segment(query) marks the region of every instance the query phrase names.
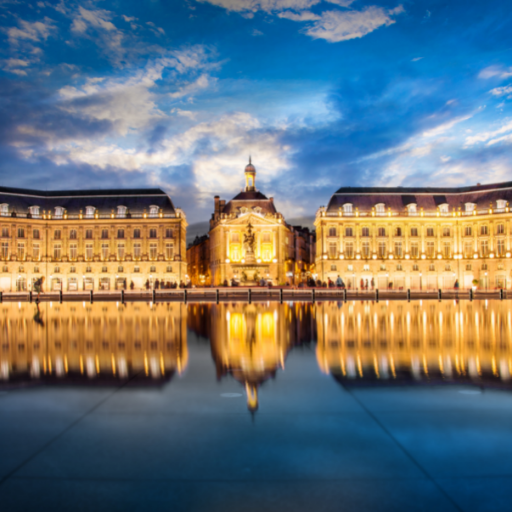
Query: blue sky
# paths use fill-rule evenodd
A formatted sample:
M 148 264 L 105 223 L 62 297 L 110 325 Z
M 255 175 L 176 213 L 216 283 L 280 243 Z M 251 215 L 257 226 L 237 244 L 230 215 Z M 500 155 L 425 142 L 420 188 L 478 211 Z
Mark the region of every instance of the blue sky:
M 216 193 L 229 200 L 243 185 L 243 169 L 250 153 L 258 172 L 257 188 L 274 197 L 278 208 L 289 218 L 313 215 L 339 186 L 459 185 L 512 180 L 512 11 L 507 1 L 430 1 L 370 2 L 343 0 L 201 0 L 45 1 L 0 0 L 0 171 L 1 185 L 49 189 L 160 186 L 170 193 L 176 205 L 184 208 L 190 223 L 208 220 Z

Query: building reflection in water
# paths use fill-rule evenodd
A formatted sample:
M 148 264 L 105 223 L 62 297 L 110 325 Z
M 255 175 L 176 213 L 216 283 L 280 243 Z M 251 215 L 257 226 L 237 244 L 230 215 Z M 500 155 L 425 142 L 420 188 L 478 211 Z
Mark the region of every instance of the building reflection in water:
M 137 376 L 137 383 L 147 382 L 154 384 L 170 380 L 175 372 L 181 373 L 187 365 L 188 357 L 186 330 L 186 306 L 178 303 L 153 305 L 148 303 L 130 303 L 126 305 L 114 302 L 90 304 L 82 303 L 43 303 L 38 306 L 27 303 L 1 304 L 0 330 L 1 334 L 0 367 L 0 380 L 12 382 L 37 381 L 80 382 L 109 384 Z
M 512 387 L 510 380 L 512 369 L 512 314 L 507 302 L 494 301 L 462 302 L 446 301 L 442 302 L 424 301 L 410 303 L 391 301 L 387 303 L 372 304 L 362 302 L 345 304 L 325 303 L 317 306 L 316 318 L 318 331 L 317 356 L 318 364 L 323 372 L 332 374 L 336 379 L 345 384 L 364 381 L 393 382 L 430 382 L 459 381 L 467 383 L 498 385 L 502 387 Z
M 190 307 L 188 318 L 189 328 L 200 334 L 205 333 L 210 337 L 211 350 L 216 369 L 218 379 L 230 374 L 245 387 L 248 408 L 252 413 L 258 409 L 258 389 L 268 378 L 275 378 L 278 370 L 284 368 L 286 356 L 293 347 L 304 342 L 310 343 L 314 338 L 314 324 L 311 305 L 304 304 L 282 305 L 276 303 L 260 304 L 234 304 Z

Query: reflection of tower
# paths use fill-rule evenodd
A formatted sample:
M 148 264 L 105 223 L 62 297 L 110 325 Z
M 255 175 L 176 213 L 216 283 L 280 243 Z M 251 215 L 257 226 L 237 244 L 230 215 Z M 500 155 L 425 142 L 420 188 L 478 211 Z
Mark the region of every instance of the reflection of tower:
M 211 340 L 212 355 L 216 365 L 218 379 L 230 374 L 244 386 L 247 396 L 247 407 L 252 413 L 258 409 L 258 389 L 262 383 L 271 378 L 275 378 L 278 368 L 284 368 L 284 360 L 288 352 L 293 345 L 294 339 L 290 334 L 290 326 L 292 318 L 292 310 L 286 305 L 235 304 L 235 305 L 222 304 L 217 306 L 212 306 L 211 317 L 212 321 Z

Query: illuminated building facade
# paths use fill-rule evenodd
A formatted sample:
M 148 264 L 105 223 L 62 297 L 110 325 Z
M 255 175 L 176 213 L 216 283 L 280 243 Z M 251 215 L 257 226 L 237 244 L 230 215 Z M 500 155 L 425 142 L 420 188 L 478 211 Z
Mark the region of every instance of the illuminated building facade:
M 315 221 L 317 242 L 316 273 L 321 281 L 336 280 L 339 275 L 347 287 L 354 289 L 371 288 L 371 284 L 380 289 L 441 289 L 454 288 L 456 281 L 462 290 L 476 286 L 480 289 L 510 288 L 512 284 L 511 229 L 509 202 L 512 197 L 512 182 L 461 188 L 341 188 L 331 198 L 327 207 L 321 207 L 317 212 Z
M 187 270 L 191 284 L 197 286 L 211 286 L 210 259 L 210 241 L 208 235 L 204 235 L 200 237 L 198 235 L 191 244 L 187 248 Z
M 30 291 L 36 278 L 45 277 L 44 290 L 64 290 L 62 291 L 129 289 L 142 289 L 148 283 L 151 287 L 158 283 L 178 283 L 186 280 L 186 217 L 179 208 L 175 208 L 169 196 L 159 189 L 44 192 L 28 190 L 0 188 L 0 291 Z
M 262 278 L 275 284 L 293 283 L 305 279 L 314 263 L 313 248 L 304 252 L 297 252 L 297 236 L 294 228 L 286 223 L 283 215 L 276 210 L 273 198 L 268 198 L 256 189 L 256 170 L 250 161 L 245 170 L 246 187 L 228 203 L 215 195 L 215 208 L 211 219 L 209 236 L 211 281 L 214 286 L 235 281 L 242 284 L 255 284 Z M 303 237 L 306 243 L 311 244 L 312 237 Z M 302 253 L 308 257 L 307 261 L 299 260 Z
M 439 381 L 465 381 L 479 385 L 482 381 L 501 386 L 512 386 L 512 314 L 508 305 L 499 301 L 463 301 L 456 305 L 451 301 L 435 302 L 421 301 L 413 303 L 390 301 L 386 303 L 353 302 L 341 309 L 334 303 L 318 303 L 316 316 L 318 337 L 317 358 L 320 369 L 325 373 L 345 381 L 402 381 L 406 380 L 418 382 Z
M 143 303 L 129 303 L 125 305 L 114 302 L 107 302 L 91 304 L 72 302 L 60 304 L 46 302 L 38 305 L 26 303 L 5 303 L 1 305 L 0 329 L 3 335 L 0 357 L 0 381 L 19 381 L 55 379 L 65 382 L 69 380 L 107 383 L 135 376 L 139 379 L 147 378 L 153 382 L 169 380 L 176 372 L 181 373 L 188 364 L 186 317 L 186 306 L 179 303 L 157 304 Z

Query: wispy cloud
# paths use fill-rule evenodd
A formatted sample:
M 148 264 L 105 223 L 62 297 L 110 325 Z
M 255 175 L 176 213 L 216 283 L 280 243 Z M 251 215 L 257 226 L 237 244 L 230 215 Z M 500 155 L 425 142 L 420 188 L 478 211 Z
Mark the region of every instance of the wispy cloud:
M 43 21 L 28 22 L 24 20 L 20 20 L 17 27 L 11 27 L 7 29 L 8 38 L 10 43 L 13 45 L 18 45 L 23 41 L 27 41 L 36 43 L 46 40 L 56 28 L 53 20 L 49 18 L 45 17 Z

